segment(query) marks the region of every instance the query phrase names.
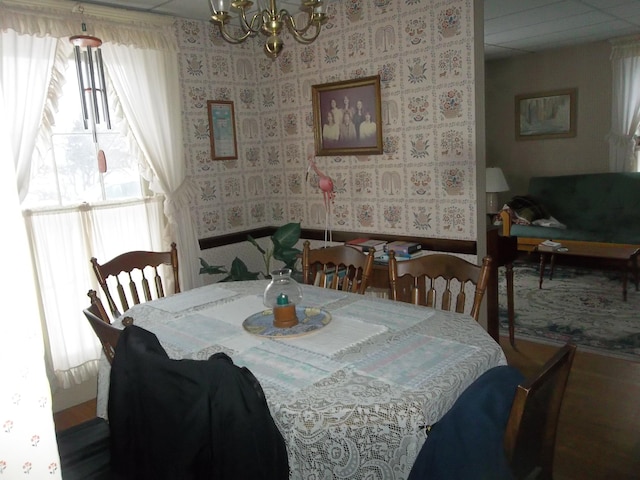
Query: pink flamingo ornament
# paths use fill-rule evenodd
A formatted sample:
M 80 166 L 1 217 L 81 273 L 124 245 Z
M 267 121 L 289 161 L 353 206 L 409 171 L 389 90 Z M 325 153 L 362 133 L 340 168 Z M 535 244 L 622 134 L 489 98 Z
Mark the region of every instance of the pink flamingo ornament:
M 308 161 L 309 165 L 306 174 L 305 181 L 308 179 L 309 171 L 313 170 L 319 178 L 318 185 L 323 195 L 325 211 L 325 236 L 324 234 L 325 247 L 327 240 L 332 242 L 332 235 L 330 222 L 331 210 L 331 204 L 335 197 L 334 185 L 331 178 L 320 171 L 316 164 L 312 155 L 308 155 Z

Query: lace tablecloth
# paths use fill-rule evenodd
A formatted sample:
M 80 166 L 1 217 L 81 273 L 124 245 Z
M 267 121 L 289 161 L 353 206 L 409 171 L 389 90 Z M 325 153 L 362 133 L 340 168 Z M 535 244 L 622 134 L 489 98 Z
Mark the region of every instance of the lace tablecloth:
M 471 317 L 387 300 L 307 286 L 303 287 L 303 305 L 323 308 L 333 316 L 329 324 L 309 335 L 286 339 L 273 339 L 252 335 L 243 329 L 242 322 L 249 316 L 264 309 L 261 298 L 267 281 L 252 281 L 210 285 L 134 307 L 127 312 L 137 325 L 154 332 L 171 358 L 205 359 L 217 352 L 226 352 L 238 366 L 247 366 L 261 382 L 273 417 L 286 440 L 292 479 L 406 479 L 425 438 L 422 427 L 440 419 L 467 386 L 489 368 L 507 363 L 502 350 Z M 98 415 L 106 417 L 110 365 L 102 358 L 98 385 Z

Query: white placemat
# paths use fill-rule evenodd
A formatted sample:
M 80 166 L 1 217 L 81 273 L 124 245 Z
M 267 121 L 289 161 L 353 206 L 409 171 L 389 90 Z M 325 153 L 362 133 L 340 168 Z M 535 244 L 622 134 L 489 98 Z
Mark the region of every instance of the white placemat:
M 397 384 L 412 388 L 420 388 L 426 381 L 448 369 L 455 370 L 455 366 L 478 351 L 479 347 L 467 345 L 453 341 L 411 333 L 398 338 L 394 343 L 388 344 L 375 353 L 370 354 L 354 364 L 355 369 L 366 374 L 379 378 L 384 378 Z
M 343 367 L 342 363 L 334 361 L 323 355 L 319 355 L 293 346 L 283 345 L 278 342 L 267 340 L 260 345 L 245 351 L 234 357 L 234 361 L 237 365 L 245 366 L 251 370 L 261 383 L 269 383 L 291 392 L 295 392 L 320 380 L 327 377 L 332 373 Z
M 198 288 L 174 295 L 156 300 L 152 304 L 153 308 L 158 309 L 172 313 L 178 313 L 189 309 L 236 295 L 237 293 L 221 287 L 211 285 Z
M 330 357 L 341 351 L 387 331 L 387 327 L 364 322 L 337 314 L 333 314 L 331 322 L 320 330 L 307 335 L 289 339 L 278 339 L 277 342 L 281 342 Z
M 365 323 L 369 323 L 387 326 L 392 331 L 403 330 L 431 317 L 436 313 L 433 309 L 400 302 L 393 302 L 386 300 L 379 300 L 369 297 L 366 299 L 357 301 L 334 311 L 335 315 L 343 315 L 352 318 L 362 319 Z
M 240 330 L 244 331 L 242 324 L 245 319 L 251 315 L 267 309 L 263 303 L 263 298 L 261 294 L 246 296 L 236 300 L 220 304 L 213 307 L 199 311 L 201 315 L 207 316 L 222 322 L 228 323 L 238 327 Z
M 347 297 L 348 295 L 343 292 L 335 290 L 323 288 L 316 288 L 305 286 L 303 288 L 303 297 L 301 302 L 302 306 L 317 307 L 323 307 Z

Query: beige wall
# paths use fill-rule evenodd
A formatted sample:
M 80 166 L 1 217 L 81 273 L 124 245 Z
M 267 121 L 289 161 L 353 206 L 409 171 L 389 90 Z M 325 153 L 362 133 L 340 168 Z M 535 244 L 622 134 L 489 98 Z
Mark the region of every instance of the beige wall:
M 486 83 L 486 139 L 487 145 L 486 166 L 497 166 L 503 169 L 511 190 L 501 195 L 501 201 L 506 201 L 513 195 L 526 193 L 530 176 L 606 172 L 608 168 L 608 145 L 605 138 L 610 129 L 611 107 L 611 65 L 609 59 L 611 48 L 609 42 L 599 42 L 586 45 L 515 57 L 511 59 L 491 61 L 485 63 Z M 517 94 L 549 91 L 564 88 L 578 88 L 577 121 L 577 136 L 573 138 L 538 140 L 516 141 L 514 125 L 514 98 Z
M 188 168 L 199 189 L 193 210 L 200 238 L 213 237 L 259 227 L 301 220 L 303 227 L 321 229 L 325 227 L 324 203 L 314 174 L 306 182 L 307 154 L 314 149 L 311 85 L 382 74 L 383 155 L 316 157 L 317 166 L 334 180 L 336 196 L 331 205 L 331 225 L 336 230 L 476 240 L 477 225 L 476 178 L 477 146 L 474 27 L 473 2 L 424 0 L 409 2 L 402 0 L 349 0 L 329 4 L 330 19 L 317 41 L 304 47 L 286 35 L 284 51 L 275 62 L 264 56 L 261 43 L 233 45 L 224 42 L 209 22 L 176 19 L 176 29 L 179 43 L 184 107 L 184 132 Z M 232 100 L 235 105 L 239 160 L 210 161 L 206 99 Z M 452 12 L 455 22 L 445 30 L 442 19 Z M 444 108 L 452 95 L 457 101 L 452 112 Z

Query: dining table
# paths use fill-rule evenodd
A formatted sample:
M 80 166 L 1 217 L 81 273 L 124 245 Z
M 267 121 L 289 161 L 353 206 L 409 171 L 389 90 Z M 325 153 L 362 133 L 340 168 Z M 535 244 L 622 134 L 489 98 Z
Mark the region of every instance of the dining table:
M 275 328 L 268 323 L 273 314 L 262 302 L 268 279 L 212 284 L 134 306 L 122 315 L 133 318 L 135 324 L 154 333 L 169 356 L 174 359 L 207 359 L 215 353 L 224 352 L 239 366 L 248 368 L 259 381 L 265 393 L 270 412 L 286 443 L 291 479 L 406 479 L 425 439 L 427 427 L 438 421 L 452 406 L 461 393 L 477 378 L 492 367 L 507 364 L 502 349 L 471 316 L 380 298 L 302 284 L 303 297 L 296 309 L 300 324 L 289 329 Z M 110 365 L 104 357 L 100 361 L 97 404 L 98 416 L 107 417 Z

